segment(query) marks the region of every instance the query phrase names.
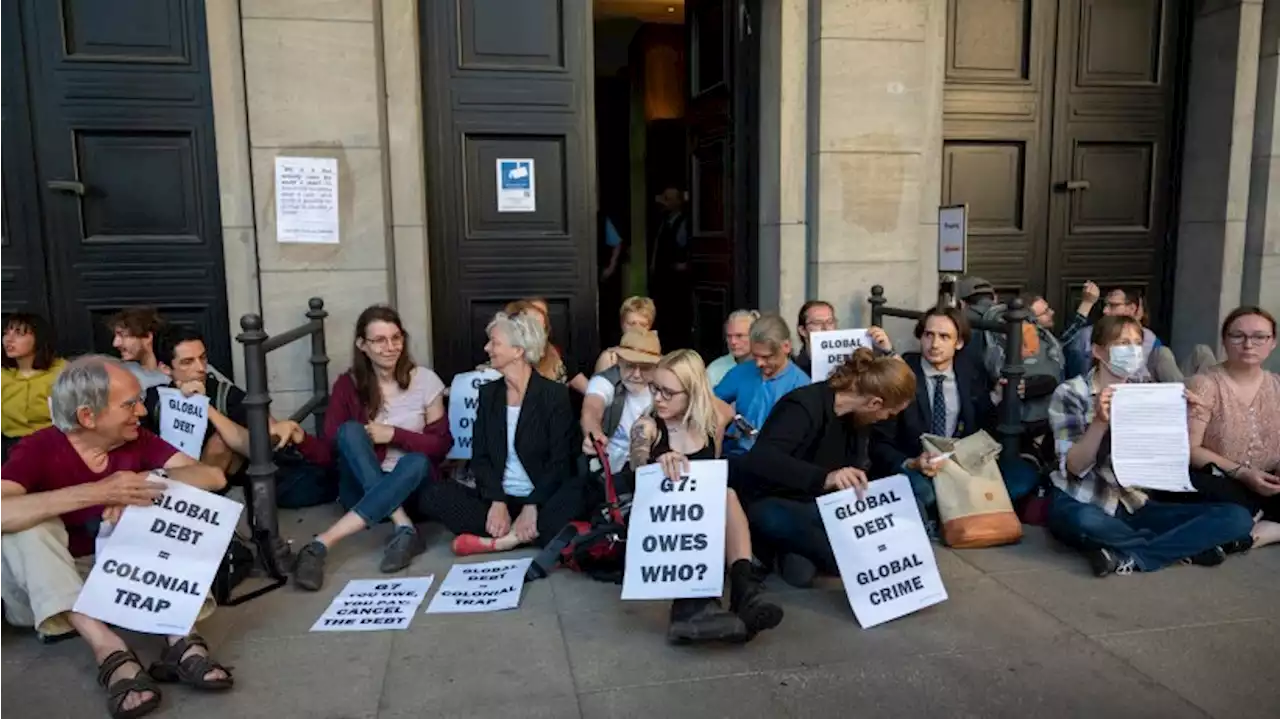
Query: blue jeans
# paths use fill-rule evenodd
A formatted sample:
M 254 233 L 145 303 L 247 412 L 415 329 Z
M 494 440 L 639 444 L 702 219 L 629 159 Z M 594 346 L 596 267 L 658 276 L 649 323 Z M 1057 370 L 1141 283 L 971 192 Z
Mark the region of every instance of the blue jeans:
M 791 553 L 806 557 L 823 573 L 838 574 L 838 567 L 823 524 L 817 504 L 814 500 L 800 500 L 775 497 L 769 497 L 752 502 L 746 509 L 753 544 L 779 555 Z
M 402 456 L 392 471 L 386 473 L 382 470 L 373 445 L 362 424 L 350 420 L 339 428 L 336 440 L 339 470 L 339 499 L 343 505 L 363 519 L 369 527 L 387 518 L 408 499 L 429 476 L 431 468 L 429 460 L 423 454 L 413 453 Z
M 1009 460 L 1001 458 L 998 463 L 1001 474 L 1011 501 L 1016 503 L 1033 492 L 1040 483 L 1040 476 L 1034 465 L 1020 458 Z M 936 492 L 932 480 L 916 470 L 907 470 L 905 473 L 909 479 L 923 518 L 927 520 L 936 516 Z
M 1199 553 L 1249 536 L 1254 522 L 1248 511 L 1238 505 L 1219 503 L 1179 504 L 1149 501 L 1136 512 L 1130 513 L 1121 504 L 1113 517 L 1094 504 L 1079 502 L 1055 487 L 1051 496 L 1048 526 L 1053 535 L 1068 545 L 1085 550 L 1104 548 L 1114 550 L 1132 558 L 1140 571 L 1154 571 Z

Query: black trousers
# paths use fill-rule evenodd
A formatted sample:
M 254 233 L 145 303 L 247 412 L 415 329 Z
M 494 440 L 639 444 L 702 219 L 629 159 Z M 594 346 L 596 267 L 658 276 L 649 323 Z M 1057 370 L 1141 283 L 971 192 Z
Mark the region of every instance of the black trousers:
M 423 516 L 439 522 L 455 534 L 471 534 L 487 536 L 486 524 L 491 502 L 482 498 L 477 490 L 451 480 L 435 481 L 422 490 L 420 508 Z M 585 518 L 586 513 L 583 478 L 574 477 L 564 481 L 558 489 L 544 502 L 537 506 L 537 528 L 539 536 L 533 542 L 535 546 L 542 547 L 553 538 L 569 522 Z M 513 522 L 526 503 L 516 498 L 508 498 L 506 503 Z
M 1218 477 L 1206 472 L 1193 471 L 1191 477 L 1193 486 L 1198 490 L 1198 500 L 1205 502 L 1221 502 L 1237 504 L 1243 506 L 1254 516 L 1261 510 L 1264 519 L 1280 522 L 1280 495 L 1265 497 L 1257 494 L 1237 480 L 1227 477 Z

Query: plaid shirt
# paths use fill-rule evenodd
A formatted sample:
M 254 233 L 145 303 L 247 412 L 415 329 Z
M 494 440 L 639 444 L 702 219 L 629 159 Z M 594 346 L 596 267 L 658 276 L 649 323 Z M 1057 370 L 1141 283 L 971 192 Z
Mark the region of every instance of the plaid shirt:
M 1067 469 L 1067 455 L 1071 448 L 1085 433 L 1094 417 L 1094 395 L 1095 369 L 1084 375 L 1075 377 L 1060 385 L 1054 393 L 1049 411 L 1049 421 L 1053 432 L 1059 467 L 1050 475 L 1054 485 L 1077 501 L 1096 505 L 1110 515 L 1114 515 L 1120 503 L 1130 512 L 1135 512 L 1147 502 L 1147 495 L 1140 490 L 1123 487 L 1118 483 L 1111 464 L 1110 432 L 1100 445 L 1096 462 L 1080 475 L 1072 475 Z M 1146 381 L 1140 377 L 1135 381 Z
M 1068 347 L 1077 341 L 1077 337 L 1081 331 L 1089 325 L 1087 317 L 1076 312 L 1070 321 L 1066 326 L 1059 337 L 1062 347 Z

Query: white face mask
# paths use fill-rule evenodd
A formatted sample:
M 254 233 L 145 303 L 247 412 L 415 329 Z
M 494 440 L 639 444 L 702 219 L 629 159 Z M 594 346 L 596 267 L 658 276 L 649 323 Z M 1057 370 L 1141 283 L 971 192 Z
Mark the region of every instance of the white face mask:
M 1126 378 L 1132 377 L 1140 372 L 1144 365 L 1144 351 L 1142 345 L 1119 345 L 1109 347 L 1108 351 L 1109 355 L 1108 365 L 1110 370 L 1119 377 Z

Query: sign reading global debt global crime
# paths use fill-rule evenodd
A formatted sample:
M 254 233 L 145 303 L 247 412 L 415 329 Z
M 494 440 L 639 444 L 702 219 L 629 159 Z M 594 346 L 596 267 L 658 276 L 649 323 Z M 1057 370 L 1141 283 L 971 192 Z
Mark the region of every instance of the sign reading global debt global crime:
M 456 374 L 452 381 L 449 392 L 449 418 L 453 444 L 447 456 L 450 459 L 470 459 L 472 455 L 472 441 L 474 426 L 477 414 L 479 387 L 486 383 L 498 379 L 502 376 L 494 369 L 483 370 Z
M 311 628 L 311 632 L 328 631 L 371 631 L 407 629 L 434 580 L 434 575 L 419 578 L 395 578 L 368 580 L 351 580 L 331 603 Z
M 853 488 L 821 496 L 816 500 L 852 608 L 861 626 L 866 629 L 946 600 L 947 596 L 908 478 L 903 474 L 871 482 L 863 498 L 858 498 Z
M 817 332 L 812 333 L 810 339 L 810 349 L 812 365 L 812 381 L 816 383 L 825 381 L 837 367 L 853 354 L 856 349 L 864 347 L 873 347 L 866 329 L 845 329 L 840 330 Z
M 164 493 L 149 506 L 125 508 L 120 521 L 96 557 L 95 564 L 74 606 L 74 611 L 116 626 L 144 633 L 182 635 L 189 633 L 200 612 L 213 579 L 227 549 L 243 506 L 235 501 L 171 480 L 157 472 L 150 479 L 167 485 Z
M 635 472 L 635 497 L 630 516 L 622 600 L 648 600 L 720 596 L 723 590 L 727 480 L 727 463 L 722 460 L 691 461 L 688 474 L 677 478 L 666 477 L 658 464 L 645 465 Z
M 428 607 L 425 613 L 469 613 L 501 611 L 518 607 L 527 570 L 532 562 L 532 558 L 504 560 L 481 563 L 454 564 Z
M 163 387 L 158 389 L 159 405 L 159 425 L 161 438 L 171 445 L 194 459 L 200 460 L 208 422 L 208 414 L 209 400 L 207 396 L 196 394 L 185 398 L 177 388 Z

